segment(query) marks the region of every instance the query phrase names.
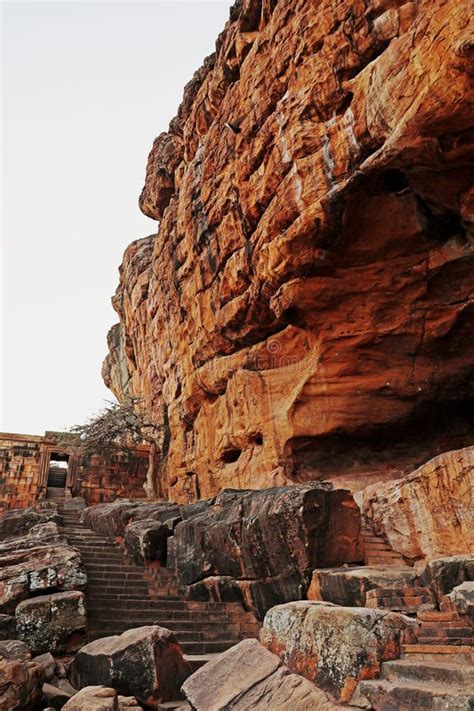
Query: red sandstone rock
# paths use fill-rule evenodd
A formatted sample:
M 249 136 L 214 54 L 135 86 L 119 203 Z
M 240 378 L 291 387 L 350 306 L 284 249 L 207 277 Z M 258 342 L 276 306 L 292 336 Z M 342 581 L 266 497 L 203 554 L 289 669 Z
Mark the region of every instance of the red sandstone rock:
M 241 642 L 220 655 L 214 660 L 206 664 L 186 680 L 181 689 L 195 711 L 223 711 L 230 709 L 237 711 L 247 711 L 252 708 L 261 711 L 328 711 L 340 709 L 327 694 L 299 675 L 290 673 L 276 654 L 271 653 L 254 639 L 250 639 Z
M 156 710 L 160 702 L 175 698 L 180 686 L 190 673 L 189 664 L 184 660 L 182 649 L 171 631 L 158 626 L 147 626 L 131 629 L 120 635 L 99 639 L 84 646 L 75 656 L 70 673 L 72 682 L 77 689 L 87 685 L 101 684 L 113 687 L 118 693 L 134 696 L 146 706 Z
M 324 601 L 349 607 L 358 606 L 365 607 L 367 593 L 372 590 L 383 590 L 389 588 L 409 588 L 416 585 L 417 576 L 415 572 L 407 566 L 405 570 L 392 567 L 385 570 L 375 567 L 364 566 L 362 567 L 350 567 L 334 569 L 321 569 L 313 571 L 311 582 L 307 592 L 307 600 Z
M 258 488 L 311 479 L 330 479 L 358 489 L 381 479 L 399 478 L 441 451 L 472 444 L 468 398 L 472 396 L 473 191 L 471 185 L 472 135 L 472 37 L 469 4 L 451 0 L 420 0 L 416 2 L 332 0 L 265 3 L 251 0 L 236 5 L 211 57 L 186 88 L 182 104 L 168 131 L 154 141 L 140 204 L 145 213 L 161 221 L 157 237 L 133 242 L 125 254 L 114 304 L 121 321 L 109 337 L 110 354 L 104 366 L 104 380 L 120 398 L 126 392 L 141 396 L 165 429 L 164 460 L 159 475 L 170 498 L 181 502 L 214 495 L 224 487 Z M 225 126 L 227 122 L 238 125 L 238 133 Z
M 278 603 L 299 599 L 305 595 L 312 571 L 316 567 L 360 561 L 363 556 L 360 534 L 360 512 L 350 492 L 331 489 L 330 485 L 316 484 L 306 484 L 256 491 L 225 490 L 216 499 L 213 505 L 177 525 L 173 536 L 168 539 L 168 564 L 176 569 L 181 584 L 187 586 L 188 595 L 193 599 L 240 600 L 261 620 L 268 609 Z
M 141 708 L 133 697 L 124 697 L 118 696 L 115 689 L 102 686 L 87 686 L 72 697 L 63 707 L 63 711 L 127 711 Z
M 407 558 L 434 558 L 473 552 L 474 545 L 474 447 L 448 452 L 436 457 L 405 478 L 381 485 L 370 486 L 364 492 L 364 512 L 376 530 L 386 536 L 392 548 Z
M 0 545 L 0 612 L 12 612 L 20 601 L 32 595 L 53 590 L 64 590 L 82 589 L 86 586 L 87 578 L 79 552 L 64 542 L 60 536 L 57 540 L 48 536 L 44 539 L 32 536 L 14 539 L 7 544 Z
M 42 665 L 31 660 L 31 655 L 25 644 L 16 640 L 0 641 L 0 711 L 33 711 L 41 699 L 43 678 L 44 673 Z
M 304 676 L 342 701 L 349 702 L 359 680 L 379 677 L 382 662 L 399 657 L 401 644 L 415 639 L 413 631 L 417 623 L 406 616 L 377 609 L 340 607 L 325 603 L 300 601 L 274 607 L 267 613 L 260 635 L 261 642 L 271 651 L 279 655 L 291 670 Z

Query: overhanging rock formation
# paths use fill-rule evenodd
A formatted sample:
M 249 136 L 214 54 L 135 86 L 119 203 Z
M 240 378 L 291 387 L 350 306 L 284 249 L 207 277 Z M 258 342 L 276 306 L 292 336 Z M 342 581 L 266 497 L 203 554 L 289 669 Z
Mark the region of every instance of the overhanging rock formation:
M 388 1 L 323 0 L 319 3 L 245 0 L 235 5 L 215 50 L 185 89 L 178 115 L 152 145 L 140 205 L 144 213 L 160 221 L 158 235 L 134 242 L 126 251 L 114 305 L 121 319 L 108 336 L 110 352 L 103 367 L 104 379 L 119 397 L 139 394 L 165 430 L 160 478 L 169 499 L 181 502 L 214 495 L 224 487 L 257 488 L 322 478 L 356 490 L 379 480 L 400 478 L 436 454 L 472 444 L 473 280 L 472 100 L 473 44 L 468 5 L 454 0 Z

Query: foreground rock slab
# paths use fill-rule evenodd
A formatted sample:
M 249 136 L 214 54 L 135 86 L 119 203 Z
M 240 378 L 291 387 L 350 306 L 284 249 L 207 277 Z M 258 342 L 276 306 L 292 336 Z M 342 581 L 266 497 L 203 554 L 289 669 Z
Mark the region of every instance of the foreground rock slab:
M 133 697 L 129 697 L 125 698 L 118 695 L 115 689 L 102 686 L 87 686 L 74 695 L 63 707 L 63 711 L 127 711 L 135 709 L 138 711 L 141 707 Z
M 134 696 L 141 702 L 152 708 L 156 708 L 160 702 L 171 700 L 175 698 L 182 683 L 190 674 L 189 664 L 184 660 L 182 649 L 171 631 L 159 626 L 145 626 L 129 630 L 118 636 L 102 638 L 82 647 L 75 657 L 71 668 L 70 677 L 73 684 L 76 688 L 93 685 L 103 685 L 112 687 L 125 696 Z
M 260 635 L 261 642 L 270 650 L 278 654 L 292 671 L 302 675 L 343 702 L 349 702 L 359 679 L 378 678 L 383 662 L 400 657 L 400 645 L 415 640 L 414 631 L 416 624 L 412 619 L 400 614 L 377 609 L 340 607 L 324 603 L 300 601 L 274 607 L 267 613 Z
M 194 711 L 247 711 L 252 708 L 261 711 L 313 711 L 317 709 L 321 711 L 341 709 L 329 695 L 301 676 L 291 673 L 278 656 L 270 652 L 255 639 L 242 641 L 199 669 L 182 685 L 182 691 Z
M 349 491 L 332 489 L 331 485 L 314 483 L 254 491 L 225 490 L 202 512 L 188 518 L 177 525 L 173 536 L 168 539 L 168 565 L 175 568 L 181 584 L 187 586 L 188 596 L 196 600 L 220 599 L 226 601 L 239 600 L 261 620 L 268 609 L 276 604 L 304 597 L 313 571 L 316 567 L 361 561 L 363 556 L 360 529 L 360 511 Z
M 15 610 L 16 629 L 18 637 L 27 643 L 28 647 L 35 653 L 48 652 L 70 652 L 75 651 L 83 645 L 85 640 L 86 624 L 85 598 L 84 593 L 77 591 L 68 591 L 44 596 L 40 596 L 21 602 Z
M 31 655 L 27 647 L 23 642 L 14 640 L 0 642 L 0 711 L 33 711 L 41 699 L 44 674 L 43 666 L 31 660 Z

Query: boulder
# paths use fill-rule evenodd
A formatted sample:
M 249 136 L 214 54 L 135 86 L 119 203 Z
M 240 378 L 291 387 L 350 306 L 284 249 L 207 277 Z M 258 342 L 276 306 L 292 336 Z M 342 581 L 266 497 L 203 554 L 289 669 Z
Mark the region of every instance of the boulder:
M 176 570 L 181 584 L 187 586 L 189 596 L 194 599 L 210 599 L 209 589 L 217 589 L 222 600 L 234 600 L 240 597 L 258 618 L 262 620 L 266 611 L 275 604 L 305 597 L 312 571 L 317 567 L 356 562 L 363 558 L 360 531 L 360 512 L 349 491 L 335 490 L 329 485 L 318 483 L 305 484 L 255 491 L 224 490 L 203 512 L 179 523 L 168 543 L 168 564 Z
M 467 581 L 455 587 L 448 596 L 447 594 L 444 602 L 448 604 L 450 608 L 454 610 L 461 615 L 467 615 L 472 618 L 474 618 L 474 581 Z
M 27 647 L 23 642 L 16 640 L 0 641 L 0 711 L 34 711 L 41 698 L 44 673 L 42 665 L 31 660 L 31 655 Z
M 186 680 L 181 690 L 194 711 L 224 711 L 228 709 L 235 711 L 247 711 L 252 708 L 261 711 L 313 711 L 317 709 L 321 711 L 340 709 L 326 693 L 301 676 L 290 672 L 277 655 L 270 652 L 254 639 L 247 639 L 232 647 L 202 667 Z
M 366 603 L 366 594 L 369 590 L 389 588 L 402 588 L 415 585 L 417 574 L 410 568 L 399 569 L 394 567 L 384 569 L 366 566 L 359 567 L 328 569 L 321 569 L 313 571 L 311 582 L 307 594 L 308 600 L 325 601 L 344 606 L 364 607 Z
M 70 652 L 78 650 L 84 642 L 86 629 L 86 615 L 84 593 L 77 591 L 69 591 L 40 596 L 21 602 L 17 607 L 15 613 L 17 636 L 25 641 L 33 652 Z
M 63 711 L 118 711 L 118 706 L 117 693 L 114 689 L 101 686 L 86 686 L 73 696 L 63 707 Z
M 58 687 L 48 683 L 44 683 L 42 689 L 42 693 L 43 703 L 46 703 L 50 707 L 58 711 L 62 709 L 65 703 L 71 698 L 71 694 Z
M 4 614 L 0 614 L 0 640 L 11 639 L 15 637 L 15 620 L 13 616 Z
M 423 569 L 420 576 L 424 584 L 431 587 L 438 603 L 441 604 L 444 596 L 449 594 L 454 588 L 466 581 L 474 581 L 474 554 L 464 555 L 433 559 L 426 564 Z
M 60 522 L 60 518 L 57 512 L 57 506 L 49 502 L 51 506 L 46 506 L 39 504 L 34 507 L 23 509 L 15 509 L 3 512 L 0 517 L 0 541 L 17 536 L 22 536 L 29 533 L 30 529 L 37 524 L 45 523 L 49 521 Z
M 17 604 L 31 595 L 49 591 L 80 590 L 86 588 L 87 576 L 78 551 L 66 543 L 49 537 L 45 539 L 34 536 L 26 536 L 22 539 L 13 541 L 0 547 L 0 612 L 7 613 L 13 612 Z
M 135 696 L 141 703 L 156 709 L 159 703 L 176 698 L 179 688 L 190 672 L 188 663 L 184 660 L 182 650 L 172 632 L 159 626 L 146 626 L 128 630 L 120 635 L 100 639 L 86 645 L 75 656 L 70 672 L 71 682 L 78 688 L 89 685 L 103 684 L 112 687 L 122 694 Z
M 124 543 L 127 551 L 132 557 L 137 564 L 142 564 L 152 561 L 158 561 L 164 565 L 166 564 L 167 554 L 167 540 L 173 533 L 173 522 L 177 522 L 180 519 L 172 519 L 166 522 L 162 522 L 151 519 L 147 519 L 130 522 L 125 529 Z
M 56 662 L 53 656 L 50 652 L 47 652 L 34 657 L 33 661 L 43 666 L 44 673 L 44 677 L 46 681 L 50 681 L 55 676 L 56 670 Z
M 428 559 L 468 553 L 474 549 L 474 446 L 447 452 L 435 457 L 404 478 L 367 487 L 364 493 L 364 512 L 376 531 L 385 535 L 393 549 L 408 559 Z
M 78 692 L 62 707 L 64 711 L 138 711 L 142 708 L 138 703 L 134 697 L 126 697 L 118 695 L 115 689 L 109 688 L 102 686 L 88 686 Z
M 83 511 L 81 519 L 85 525 L 101 535 L 112 537 L 124 536 L 127 525 L 130 521 L 150 519 L 164 522 L 179 517 L 179 506 L 168 503 L 149 503 L 123 499 L 88 507 Z
M 300 674 L 345 703 L 349 701 L 359 679 L 378 678 L 383 662 L 400 657 L 400 645 L 415 642 L 414 630 L 417 622 L 403 615 L 378 609 L 340 607 L 326 603 L 300 601 L 274 607 L 267 613 L 260 635 L 261 642 L 270 650 L 278 654 L 292 671 Z

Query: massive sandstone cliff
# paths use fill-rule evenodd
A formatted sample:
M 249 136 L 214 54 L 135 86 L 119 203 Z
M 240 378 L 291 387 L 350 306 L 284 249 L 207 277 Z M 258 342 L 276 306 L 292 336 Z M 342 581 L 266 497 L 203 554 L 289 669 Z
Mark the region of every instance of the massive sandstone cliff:
M 141 396 L 164 427 L 162 478 L 167 495 L 178 502 L 212 495 L 225 486 L 257 488 L 312 479 L 327 479 L 356 489 L 379 480 L 399 478 L 438 453 L 472 444 L 473 268 L 473 124 L 471 80 L 474 69 L 474 44 L 469 3 L 456 0 L 238 0 L 212 54 L 187 86 L 177 116 L 152 145 L 140 205 L 143 212 L 159 221 L 158 234 L 132 243 L 125 254 L 114 304 L 121 322 L 109 332 L 109 354 L 102 368 L 105 381 L 120 398 L 129 393 Z

